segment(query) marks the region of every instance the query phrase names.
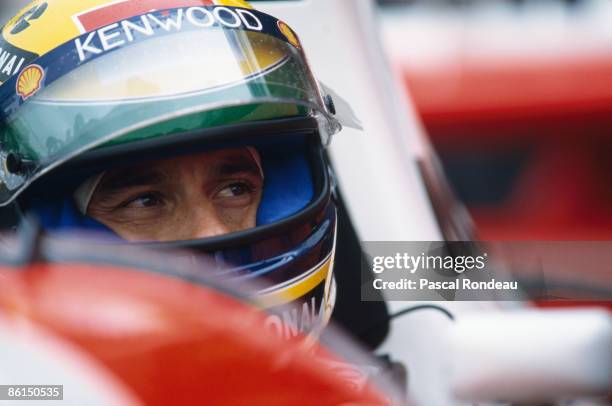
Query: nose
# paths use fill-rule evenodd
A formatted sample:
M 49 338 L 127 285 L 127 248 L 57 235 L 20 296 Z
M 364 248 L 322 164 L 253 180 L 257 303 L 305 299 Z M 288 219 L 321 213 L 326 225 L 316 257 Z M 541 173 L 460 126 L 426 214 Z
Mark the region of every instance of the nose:
M 188 239 L 200 239 L 223 235 L 232 232 L 230 228 L 222 219 L 213 207 L 207 206 L 209 207 L 200 207 L 195 210 L 194 214 L 190 220 L 191 225 Z
M 228 234 L 231 230 L 223 224 L 210 224 L 209 224 L 198 227 L 195 231 L 190 239 L 199 239 L 206 238 Z

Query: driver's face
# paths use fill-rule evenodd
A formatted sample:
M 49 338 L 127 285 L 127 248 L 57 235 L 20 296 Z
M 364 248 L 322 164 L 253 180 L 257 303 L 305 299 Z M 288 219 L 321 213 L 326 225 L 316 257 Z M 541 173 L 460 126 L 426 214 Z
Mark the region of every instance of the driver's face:
M 92 197 L 87 210 L 89 216 L 109 227 L 121 237 L 131 241 L 174 241 L 210 237 L 247 229 L 255 226 L 257 210 L 261 201 L 263 181 L 259 167 L 247 148 L 239 148 L 171 158 L 109 171 L 104 175 Z

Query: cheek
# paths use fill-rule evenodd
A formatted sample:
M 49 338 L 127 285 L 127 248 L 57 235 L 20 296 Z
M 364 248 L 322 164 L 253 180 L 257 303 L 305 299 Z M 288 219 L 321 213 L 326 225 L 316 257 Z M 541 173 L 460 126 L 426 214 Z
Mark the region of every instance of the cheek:
M 257 206 L 250 206 L 243 208 L 229 208 L 223 207 L 217 208 L 217 215 L 220 222 L 233 232 L 255 227 L 256 223 Z
M 133 242 L 170 240 L 172 237 L 172 231 L 176 228 L 171 226 L 177 224 L 171 213 L 163 212 L 156 213 L 154 218 L 134 216 L 115 216 L 90 210 L 87 215 L 108 227 L 121 238 L 127 241 Z
M 233 232 L 245 230 L 256 226 L 256 221 L 257 213 L 261 200 L 261 193 L 258 193 L 256 197 L 252 203 L 245 207 L 225 207 L 221 205 L 216 207 L 216 212 L 220 221 Z

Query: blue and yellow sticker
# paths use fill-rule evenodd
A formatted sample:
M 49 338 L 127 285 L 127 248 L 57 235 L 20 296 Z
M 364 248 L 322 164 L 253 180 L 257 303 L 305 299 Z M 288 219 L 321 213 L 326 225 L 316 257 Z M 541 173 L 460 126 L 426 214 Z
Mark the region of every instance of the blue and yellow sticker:
M 255 300 L 256 304 L 271 313 L 267 318 L 265 323 L 265 327 L 284 339 L 293 339 L 299 337 L 318 335 L 329 321 L 333 310 L 335 299 L 335 281 L 333 277 L 333 254 L 330 254 L 324 261 L 299 277 L 260 293 Z

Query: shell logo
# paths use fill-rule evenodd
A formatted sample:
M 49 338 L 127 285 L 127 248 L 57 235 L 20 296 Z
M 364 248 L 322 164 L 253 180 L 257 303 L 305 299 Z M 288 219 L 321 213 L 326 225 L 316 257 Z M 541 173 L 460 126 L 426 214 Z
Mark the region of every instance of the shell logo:
M 19 74 L 16 85 L 16 91 L 19 96 L 21 96 L 24 101 L 39 91 L 42 85 L 42 82 L 44 78 L 44 71 L 42 67 L 38 65 L 34 64 L 27 67 Z
M 299 40 L 296 35 L 290 27 L 285 23 L 281 21 L 278 21 L 278 27 L 281 32 L 287 39 L 290 43 L 296 47 L 296 48 L 301 49 L 301 46 Z

